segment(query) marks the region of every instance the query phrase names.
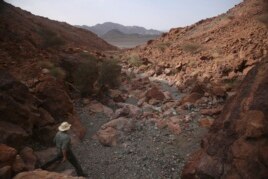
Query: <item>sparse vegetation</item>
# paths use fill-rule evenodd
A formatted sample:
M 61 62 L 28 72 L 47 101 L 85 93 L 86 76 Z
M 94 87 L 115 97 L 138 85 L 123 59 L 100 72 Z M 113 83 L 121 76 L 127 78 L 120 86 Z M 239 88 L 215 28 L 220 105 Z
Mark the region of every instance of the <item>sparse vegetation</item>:
M 47 61 L 40 61 L 38 64 L 41 69 L 45 69 L 44 68 L 48 69 L 51 75 L 58 79 L 64 80 L 66 76 L 66 72 L 60 67 L 56 67 L 55 64 L 51 63 L 53 62 Z
M 140 58 L 137 54 L 134 54 L 130 55 L 130 56 L 128 61 L 130 65 L 138 67 L 142 65 L 142 62 Z
M 162 42 L 164 43 L 160 43 L 156 45 L 157 47 L 158 48 L 162 50 L 160 51 L 163 51 L 172 44 L 169 42 Z
M 42 47 L 47 48 L 59 48 L 59 47 L 64 45 L 65 43 L 65 41 L 56 33 L 50 30 L 44 28 L 40 28 L 38 32 L 39 34 L 43 39 Z
M 198 44 L 189 43 L 182 45 L 182 49 L 186 52 L 193 53 L 191 54 L 197 53 L 200 49 L 200 45 Z
M 266 14 L 263 14 L 260 16 L 258 18 L 259 21 L 264 24 L 268 27 L 268 13 L 264 13 Z
M 64 78 L 65 80 L 66 74 L 66 73 L 62 68 L 58 67 L 54 67 L 50 69 L 50 74 L 56 78 L 59 79 L 63 80 Z
M 98 82 L 100 86 L 107 85 L 110 87 L 114 87 L 118 86 L 119 82 L 119 79 L 121 71 L 121 67 L 122 66 L 118 65 L 117 61 L 113 60 L 106 60 L 101 64 L 100 69 L 100 70 Z
M 92 92 L 94 88 L 93 89 L 94 84 L 98 78 L 98 68 L 97 59 L 93 57 L 91 57 L 89 58 L 78 66 L 76 71 L 74 72 L 73 76 L 74 84 L 80 91 L 82 96 L 88 95 Z

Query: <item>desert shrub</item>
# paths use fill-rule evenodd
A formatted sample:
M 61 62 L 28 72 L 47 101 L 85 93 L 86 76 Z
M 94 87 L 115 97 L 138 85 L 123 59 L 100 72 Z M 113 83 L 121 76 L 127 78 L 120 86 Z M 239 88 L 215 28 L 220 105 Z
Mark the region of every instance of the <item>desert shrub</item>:
M 191 54 L 197 53 L 200 49 L 200 45 L 198 44 L 189 43 L 182 45 L 182 49 L 186 52 L 193 53 Z
M 258 18 L 259 21 L 264 24 L 268 27 L 268 13 L 265 13 L 260 16 Z
M 121 67 L 122 66 L 118 65 L 117 61 L 113 60 L 106 60 L 101 64 L 100 69 L 98 82 L 100 86 L 102 86 L 106 85 L 110 87 L 115 87 L 119 85 L 119 79 L 121 72 Z
M 66 76 L 66 72 L 61 68 L 59 67 L 54 67 L 50 69 L 50 74 L 56 78 L 59 79 L 64 80 Z
M 52 62 L 48 61 L 40 61 L 39 60 L 38 65 L 40 68 L 45 68 L 50 69 L 54 67 L 54 64 Z
M 42 28 L 38 30 L 38 32 L 41 37 L 43 38 L 43 42 L 42 47 L 47 48 L 57 48 L 64 45 L 65 43 L 65 41 L 56 33 L 48 29 Z
M 158 48 L 162 51 L 163 51 L 172 44 L 168 42 L 163 42 L 158 44 L 157 43 L 157 48 Z
M 131 66 L 136 66 L 137 67 L 141 66 L 143 62 L 142 61 L 138 55 L 137 54 L 134 54 L 130 55 L 130 56 L 128 61 Z
M 95 57 L 91 57 L 89 58 L 80 64 L 79 64 L 74 73 L 73 76 L 74 85 L 80 90 L 82 96 L 88 95 L 89 94 L 93 91 L 94 83 L 97 81 L 98 77 L 98 66 L 97 59 L 93 58 Z

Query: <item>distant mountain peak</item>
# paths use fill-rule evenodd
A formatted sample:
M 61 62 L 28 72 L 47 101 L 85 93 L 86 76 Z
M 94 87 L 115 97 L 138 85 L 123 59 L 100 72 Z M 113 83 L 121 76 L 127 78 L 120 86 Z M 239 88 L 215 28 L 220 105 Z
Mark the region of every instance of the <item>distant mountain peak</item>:
M 105 22 L 101 24 L 97 24 L 94 26 L 89 26 L 83 25 L 79 27 L 89 30 L 94 33 L 101 37 L 102 36 L 106 34 L 108 32 L 115 29 L 125 34 L 132 34 L 149 35 L 159 35 L 163 33 L 163 32 L 157 30 L 151 29 L 147 29 L 143 27 L 137 26 L 125 26 L 117 23 L 109 22 Z

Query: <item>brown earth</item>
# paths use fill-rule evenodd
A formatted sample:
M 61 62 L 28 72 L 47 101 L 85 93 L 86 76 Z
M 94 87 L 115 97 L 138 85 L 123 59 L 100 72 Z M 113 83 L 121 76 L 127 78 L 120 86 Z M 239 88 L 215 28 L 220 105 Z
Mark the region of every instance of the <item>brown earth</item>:
M 145 59 L 150 62 L 148 65 L 140 64 L 139 71 L 145 72 L 150 76 L 157 76 L 167 80 L 171 83 L 176 85 L 183 91 L 191 89 L 192 85 L 196 83 L 203 83 L 207 85 L 211 84 L 213 86 L 217 85 L 228 91 L 234 88 L 244 77 L 253 66 L 267 55 L 268 43 L 268 32 L 262 19 L 268 18 L 265 12 L 265 0 L 245 0 L 244 2 L 236 6 L 225 13 L 216 17 L 206 19 L 190 26 L 172 29 L 167 33 L 163 35 L 160 39 L 150 41 L 145 45 L 126 51 L 123 61 L 130 61 L 133 67 L 133 58 L 137 61 L 142 61 Z
M 202 144 L 202 149 L 194 154 L 185 167 L 181 178 L 268 178 L 268 170 L 267 166 L 268 160 L 267 156 L 268 156 L 267 146 L 268 142 L 268 120 L 267 122 L 268 100 L 267 92 L 268 86 L 268 58 L 267 60 L 259 64 L 251 70 L 239 87 L 237 95 L 235 96 L 227 102 L 219 118 L 214 123 L 209 132 L 208 136 L 203 139 Z
M 73 27 L 67 24 L 36 16 L 7 4 L 0 0 L 0 116 L 0 144 L 0 161 L 0 177 L 9 178 L 20 172 L 33 170 L 54 154 L 49 150 L 35 152 L 36 149 L 46 149 L 55 133 L 60 122 L 67 120 L 73 124 L 72 136 L 76 144 L 74 150 L 90 177 L 97 178 L 111 177 L 116 178 L 179 178 L 185 162 L 190 154 L 199 149 L 199 151 L 193 154 L 184 169 L 183 178 L 267 178 L 267 94 L 267 60 L 263 60 L 267 53 L 268 42 L 267 24 L 264 0 L 247 0 L 222 15 L 201 21 L 188 27 L 173 29 L 158 39 L 124 53 L 103 53 L 107 50 L 116 50 L 116 48 L 106 43 L 90 32 Z M 85 59 L 81 56 L 94 56 L 101 61 L 105 58 L 122 58 L 121 86 L 113 90 L 107 89 L 102 96 L 81 99 L 73 82 L 73 74 L 76 68 Z M 16 177 L 66 177 L 57 174 L 39 170 L 20 174 Z M 60 163 L 59 169 L 51 167 L 52 171 L 64 172 L 68 165 Z M 207 128 L 211 128 L 208 135 L 200 142 Z M 69 176 L 75 174 L 72 170 L 67 172 Z M 58 72 L 58 76 L 53 75 L 53 70 Z M 77 142 L 84 136 L 82 143 Z

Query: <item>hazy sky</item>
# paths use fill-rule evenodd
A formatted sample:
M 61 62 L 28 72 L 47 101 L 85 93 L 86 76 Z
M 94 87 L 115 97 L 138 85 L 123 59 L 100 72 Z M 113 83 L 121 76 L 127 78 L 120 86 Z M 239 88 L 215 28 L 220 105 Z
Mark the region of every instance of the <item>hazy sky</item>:
M 189 25 L 205 18 L 215 16 L 224 12 L 225 12 L 236 4 L 242 2 L 242 0 L 4 0 L 25 10 L 29 11 L 36 15 L 47 17 L 54 20 L 63 21 L 67 22 L 73 25 L 87 25 L 91 26 L 98 23 L 111 22 L 119 23 L 125 25 L 135 25 L 162 30 L 167 30 L 173 27 L 180 27 Z

